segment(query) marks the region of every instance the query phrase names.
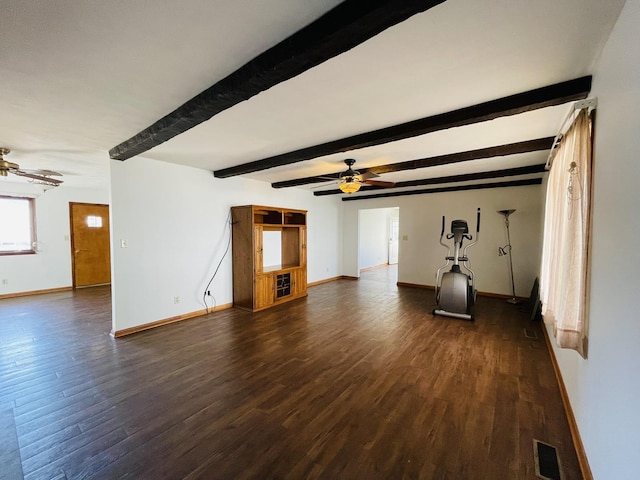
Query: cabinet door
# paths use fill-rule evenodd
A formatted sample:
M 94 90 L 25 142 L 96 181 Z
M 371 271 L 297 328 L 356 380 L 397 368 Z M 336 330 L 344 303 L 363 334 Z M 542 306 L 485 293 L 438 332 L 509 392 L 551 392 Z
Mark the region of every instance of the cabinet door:
M 254 255 L 254 267 L 253 265 L 254 274 L 258 274 L 262 273 L 263 269 L 263 226 L 254 226 L 254 237 L 253 241 Z
M 300 268 L 292 270 L 292 291 L 293 295 L 298 296 L 305 295 L 307 291 L 307 273 L 306 268 Z
M 265 275 L 256 275 L 256 285 L 255 308 L 262 308 L 270 305 L 274 303 L 274 278 L 273 274 L 267 274 Z
M 306 274 L 307 252 L 307 236 L 306 227 L 301 227 L 299 231 L 299 235 L 300 247 L 301 251 L 300 252 L 300 266 L 305 267 L 305 286 L 306 284 Z M 306 291 L 306 286 L 305 289 Z

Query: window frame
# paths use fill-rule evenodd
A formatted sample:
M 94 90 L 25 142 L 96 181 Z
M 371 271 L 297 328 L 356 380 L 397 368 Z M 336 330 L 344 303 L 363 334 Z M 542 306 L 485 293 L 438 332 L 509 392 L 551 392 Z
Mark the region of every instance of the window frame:
M 32 255 L 37 253 L 35 246 L 37 242 L 36 220 L 35 205 L 35 198 L 18 195 L 12 195 L 0 194 L 0 201 L 7 199 L 14 200 L 28 200 L 30 221 L 30 242 L 31 248 L 28 250 L 0 250 L 0 256 L 27 255 Z

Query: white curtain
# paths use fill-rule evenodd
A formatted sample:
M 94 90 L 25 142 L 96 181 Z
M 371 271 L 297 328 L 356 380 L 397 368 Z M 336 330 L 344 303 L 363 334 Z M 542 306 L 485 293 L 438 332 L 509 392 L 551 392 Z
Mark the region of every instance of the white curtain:
M 588 299 L 589 294 L 588 259 L 589 250 L 592 155 L 592 122 L 587 109 L 582 109 L 562 139 L 550 171 L 547 187 L 540 286 L 543 316 L 545 323 L 552 324 L 558 346 L 576 350 L 586 359 Z

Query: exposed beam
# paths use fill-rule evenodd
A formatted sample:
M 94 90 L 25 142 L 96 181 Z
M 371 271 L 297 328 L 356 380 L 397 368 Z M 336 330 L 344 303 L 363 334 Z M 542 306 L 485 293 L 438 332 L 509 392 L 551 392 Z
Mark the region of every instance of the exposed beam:
M 396 182 L 393 188 L 401 188 L 448 183 L 453 183 L 486 179 L 494 179 L 522 175 L 541 173 L 545 171 L 545 163 L 528 166 L 466 174 L 432 178 L 408 181 Z M 318 191 L 314 192 L 314 196 L 321 196 L 343 194 L 338 188 L 330 190 Z M 370 186 L 364 185 L 360 192 L 366 192 L 389 189 L 388 187 Z
M 446 187 L 437 188 L 396 192 L 381 193 L 369 195 L 344 196 L 341 201 L 350 201 L 402 196 L 449 192 L 497 188 L 511 187 L 533 185 L 538 185 L 542 183 L 542 179 L 539 178 L 535 179 L 531 179 L 492 183 Z
M 521 113 L 537 109 L 561 104 L 586 98 L 591 88 L 592 76 L 586 76 L 580 78 L 536 89 L 448 112 L 381 129 L 348 137 L 247 163 L 215 171 L 214 175 L 219 178 L 226 178 L 303 161 L 327 155 L 373 146 L 429 133 L 454 127 L 458 127 Z
M 423 12 L 446 0 L 405 0 L 401 2 L 390 0 L 346 0 L 313 22 L 256 57 L 240 68 L 139 133 L 111 149 L 109 153 L 112 159 L 125 160 L 148 150 L 194 127 L 215 115 L 251 97 L 353 48 L 390 27 L 402 22 L 415 14 Z
M 537 139 L 467 151 L 407 161 L 367 168 L 357 169 L 361 173 L 371 173 L 380 174 L 435 166 L 479 159 L 548 150 L 553 146 L 554 137 L 546 137 Z M 295 179 L 272 183 L 272 188 L 281 188 L 316 183 L 320 183 L 338 179 L 341 171 L 333 174 Z

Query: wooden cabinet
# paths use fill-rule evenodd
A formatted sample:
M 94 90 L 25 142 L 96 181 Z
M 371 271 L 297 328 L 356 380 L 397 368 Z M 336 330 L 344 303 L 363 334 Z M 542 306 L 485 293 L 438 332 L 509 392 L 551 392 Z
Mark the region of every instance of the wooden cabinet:
M 307 211 L 292 209 L 249 205 L 232 207 L 233 286 L 234 306 L 253 311 L 260 310 L 307 295 L 306 221 Z

